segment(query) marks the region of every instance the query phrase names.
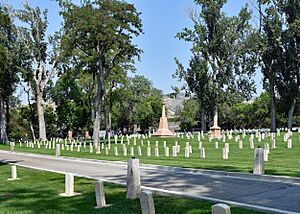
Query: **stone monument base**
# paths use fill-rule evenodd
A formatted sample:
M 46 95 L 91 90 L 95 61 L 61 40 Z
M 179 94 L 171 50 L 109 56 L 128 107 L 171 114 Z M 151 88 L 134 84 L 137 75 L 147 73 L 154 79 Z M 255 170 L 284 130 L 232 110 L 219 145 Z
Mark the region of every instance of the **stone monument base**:
M 168 129 L 159 129 L 153 134 L 151 135 L 153 136 L 165 138 L 170 137 L 175 137 L 175 134 L 173 133 Z
M 217 126 L 214 126 L 210 128 L 211 132 L 211 138 L 217 138 L 221 137 L 221 128 Z

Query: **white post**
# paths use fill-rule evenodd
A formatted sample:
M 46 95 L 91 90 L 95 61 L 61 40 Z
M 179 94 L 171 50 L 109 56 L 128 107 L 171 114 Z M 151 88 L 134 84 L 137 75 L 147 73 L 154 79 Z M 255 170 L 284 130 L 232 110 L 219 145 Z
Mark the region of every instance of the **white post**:
M 103 181 L 99 180 L 97 182 L 96 180 L 95 187 L 96 203 L 96 207 L 94 208 L 100 208 L 107 207 L 105 197 L 105 193 L 104 188 Z
M 15 180 L 19 180 L 19 178 L 17 178 L 17 169 L 16 165 L 11 165 L 11 178 L 7 179 L 12 181 Z
M 131 199 L 135 199 L 139 197 L 141 192 L 140 170 L 139 167 L 139 159 L 138 159 L 133 158 L 128 160 L 127 175 L 126 197 L 126 198 Z
M 69 197 L 77 195 L 79 195 L 79 193 L 75 193 L 74 190 L 74 175 L 72 173 L 69 173 L 65 174 L 65 193 L 62 193 L 58 195 L 65 197 Z

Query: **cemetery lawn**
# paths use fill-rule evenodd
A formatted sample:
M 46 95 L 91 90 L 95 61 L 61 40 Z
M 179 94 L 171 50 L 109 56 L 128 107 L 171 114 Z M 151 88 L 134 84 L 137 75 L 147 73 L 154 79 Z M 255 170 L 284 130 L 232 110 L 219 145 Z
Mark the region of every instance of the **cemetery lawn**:
M 142 146 L 142 156 L 137 156 L 137 146 L 141 144 L 141 139 L 136 139 L 136 146 L 134 146 L 133 139 L 130 140 L 130 145 L 129 147 L 125 141 L 128 149 L 128 153 L 127 157 L 124 157 L 122 151 L 122 146 L 119 141 L 116 146 L 113 139 L 111 141 L 111 150 L 109 151 L 109 155 L 105 155 L 105 150 L 101 150 L 101 154 L 95 154 L 95 148 L 92 154 L 89 153 L 89 143 L 86 144 L 86 148 L 82 147 L 80 152 L 77 152 L 77 148 L 74 147 L 73 152 L 64 150 L 60 152 L 62 156 L 86 158 L 90 159 L 127 161 L 130 156 L 130 147 L 134 147 L 135 156 L 139 158 L 141 163 L 150 164 L 172 166 L 187 168 L 206 169 L 235 172 L 252 173 L 254 150 L 249 148 L 249 134 L 243 140 L 243 149 L 238 148 L 239 143 L 234 141 L 234 135 L 232 140 L 226 140 L 230 145 L 229 160 L 222 160 L 222 149 L 224 146 L 223 140 L 213 140 L 209 143 L 207 136 L 202 140 L 206 155 L 206 159 L 200 159 L 197 138 L 192 139 L 172 138 L 158 138 L 152 137 L 149 139 L 144 139 L 144 146 Z M 255 137 L 254 142 L 255 147 L 261 146 L 263 148 L 265 143 L 269 143 L 270 148 L 269 161 L 265 163 L 265 173 L 272 175 L 283 175 L 287 176 L 300 177 L 300 149 L 299 134 L 294 132 L 292 138 L 293 146 L 292 150 L 287 148 L 287 143 L 283 141 L 283 132 L 280 137 L 276 137 L 276 149 L 272 149 L 270 138 L 263 139 L 260 144 Z M 16 142 L 15 151 L 33 153 L 55 155 L 55 149 L 45 149 L 43 145 L 39 150 L 36 145 L 35 148 L 26 148 L 26 144 L 22 143 L 22 147 Z M 192 145 L 193 151 L 189 158 L 184 158 L 184 150 L 186 142 L 190 142 L 190 145 Z M 175 143 L 176 140 L 180 145 L 180 152 L 177 157 L 172 157 L 172 147 Z M 167 145 L 170 149 L 170 157 L 164 157 L 164 152 L 163 141 L 167 141 Z M 155 141 L 159 141 L 159 157 L 154 157 L 154 153 Z M 151 141 L 151 157 L 146 156 L 147 141 Z M 0 150 L 9 150 L 9 146 L 7 145 L 0 144 Z M 114 156 L 114 146 L 118 147 L 119 156 Z M 214 149 L 214 142 L 219 141 L 219 149 Z
M 95 181 L 81 178 L 75 177 L 75 191 L 82 193 L 82 195 L 71 197 L 62 197 L 58 194 L 64 192 L 64 175 L 35 170 L 19 167 L 17 167 L 19 180 L 15 181 L 10 181 L 6 180 L 10 177 L 10 166 L 2 164 L 0 167 L 0 213 L 20 214 L 41 213 L 45 214 L 52 213 L 54 214 L 67 213 L 77 214 L 82 213 L 97 213 L 132 214 L 141 213 L 139 200 L 127 200 L 125 197 L 125 188 L 120 186 L 109 184 L 105 184 L 105 191 L 107 204 L 112 204 L 111 207 L 100 209 L 94 209 L 95 205 L 95 200 L 94 187 Z M 200 201 L 170 197 L 155 196 L 154 199 L 156 213 L 190 214 L 203 213 L 210 214 L 212 203 Z M 232 208 L 232 213 L 246 214 L 259 213 L 250 211 L 237 208 Z

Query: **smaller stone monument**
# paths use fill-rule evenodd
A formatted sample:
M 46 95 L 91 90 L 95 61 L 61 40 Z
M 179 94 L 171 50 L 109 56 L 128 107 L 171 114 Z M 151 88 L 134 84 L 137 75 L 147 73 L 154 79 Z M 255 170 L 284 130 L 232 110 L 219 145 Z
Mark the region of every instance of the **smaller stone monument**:
M 215 113 L 214 118 L 213 125 L 210 129 L 211 133 L 211 138 L 219 138 L 221 135 L 221 129 L 218 125 L 218 115 L 219 114 Z
M 162 115 L 160 119 L 159 128 L 153 135 L 153 136 L 162 137 L 175 137 L 175 134 L 170 131 L 168 127 L 168 121 L 166 115 L 165 108 L 166 104 L 165 99 L 163 96 L 162 105 Z

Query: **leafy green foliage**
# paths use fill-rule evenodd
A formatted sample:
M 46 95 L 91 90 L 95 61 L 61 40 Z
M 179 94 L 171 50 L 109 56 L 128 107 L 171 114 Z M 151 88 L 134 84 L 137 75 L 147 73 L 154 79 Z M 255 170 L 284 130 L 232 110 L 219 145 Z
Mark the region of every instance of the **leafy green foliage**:
M 183 130 L 190 131 L 198 124 L 199 114 L 199 104 L 197 100 L 189 99 L 191 100 L 188 100 L 184 101 L 183 105 L 183 109 L 181 109 L 179 113 L 177 113 L 179 117 L 180 127 Z

